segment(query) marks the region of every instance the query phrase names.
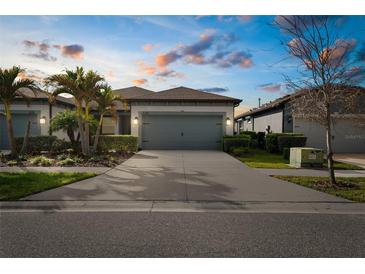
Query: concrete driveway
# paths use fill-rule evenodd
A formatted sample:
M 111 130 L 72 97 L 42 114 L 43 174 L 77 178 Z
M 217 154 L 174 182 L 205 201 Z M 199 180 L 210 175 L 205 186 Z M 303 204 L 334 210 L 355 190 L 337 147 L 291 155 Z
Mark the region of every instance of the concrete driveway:
M 346 200 L 276 179 L 268 176 L 248 167 L 228 154 L 218 151 L 168 151 L 142 151 L 114 169 L 96 177 L 27 197 L 23 200 L 37 200 L 60 201 L 64 200 L 87 201 L 124 201 L 144 200 L 167 201 L 247 201 L 262 202 L 275 201 L 312 202 L 342 202 Z

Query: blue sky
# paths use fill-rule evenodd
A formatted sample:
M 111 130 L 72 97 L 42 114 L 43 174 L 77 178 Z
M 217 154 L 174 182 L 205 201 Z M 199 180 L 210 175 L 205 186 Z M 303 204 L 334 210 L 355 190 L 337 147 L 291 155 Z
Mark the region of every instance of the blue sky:
M 289 38 L 272 25 L 275 16 L 0 16 L 0 31 L 1 35 L 0 46 L 1 55 L 0 67 L 19 65 L 27 69 L 27 76 L 39 79 L 50 74 L 59 73 L 65 68 L 74 68 L 78 65 L 95 70 L 104 75 L 113 88 L 119 88 L 136 85 L 157 91 L 181 85 L 218 92 L 221 94 L 242 99 L 242 110 L 256 106 L 260 96 L 263 103 L 274 99 L 289 91 L 285 90 L 283 73 L 295 78 L 297 73 L 298 61 L 288 55 L 282 42 L 289 42 Z M 338 29 L 344 39 L 356 39 L 356 48 L 361 48 L 365 41 L 365 17 L 361 16 L 336 17 Z

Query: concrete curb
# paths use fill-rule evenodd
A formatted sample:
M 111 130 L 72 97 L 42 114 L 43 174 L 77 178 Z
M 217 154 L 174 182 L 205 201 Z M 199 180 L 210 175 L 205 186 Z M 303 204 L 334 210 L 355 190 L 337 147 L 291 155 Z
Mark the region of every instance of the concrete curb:
M 293 176 L 328 176 L 328 174 L 327 170 L 313 169 L 273 169 L 255 168 L 255 170 L 266 175 L 272 175 Z M 365 170 L 336 170 L 334 174 L 338 177 L 365 177 Z
M 242 201 L 238 202 L 210 201 L 191 201 L 187 202 L 179 201 L 15 201 L 13 202 L 0 202 L 0 212 L 81 212 L 175 212 L 208 212 L 247 213 L 297 213 L 320 214 L 365 214 L 365 203 L 341 202 L 256 202 L 252 201 L 246 202 Z

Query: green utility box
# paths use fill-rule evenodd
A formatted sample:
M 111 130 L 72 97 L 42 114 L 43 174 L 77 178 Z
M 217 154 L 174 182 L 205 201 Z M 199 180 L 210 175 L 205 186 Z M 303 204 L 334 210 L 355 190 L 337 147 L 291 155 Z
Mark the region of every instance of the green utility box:
M 324 154 L 323 150 L 314 148 L 300 147 L 292 147 L 290 150 L 290 166 L 297 167 L 297 168 L 304 167 L 321 167 L 323 166 Z

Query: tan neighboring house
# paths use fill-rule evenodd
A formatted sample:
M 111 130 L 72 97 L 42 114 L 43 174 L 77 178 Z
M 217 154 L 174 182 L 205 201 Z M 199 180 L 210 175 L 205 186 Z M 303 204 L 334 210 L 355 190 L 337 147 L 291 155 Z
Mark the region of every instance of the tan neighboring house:
M 184 87 L 180 87 L 156 92 L 138 87 L 130 87 L 113 91 L 124 98 L 128 103 L 118 105 L 116 118 L 106 116 L 102 129 L 102 134 L 130 134 L 138 137 L 140 149 L 218 149 L 222 135 L 232 135 L 234 131 L 234 109 L 242 101 L 238 99 Z M 15 136 L 24 136 L 25 128 L 28 120 L 32 120 L 31 136 L 48 135 L 49 123 L 50 119 L 58 112 L 69 108 L 74 109 L 73 99 L 59 96 L 53 105 L 49 104 L 48 99 L 44 94 L 33 97 L 29 106 L 19 98 L 13 106 Z M 2 115 L 0 119 L 0 149 L 8 149 L 7 131 L 5 119 Z M 66 135 L 61 132 L 52 133 L 60 138 L 67 139 Z M 0 112 L 2 105 L 0 103 Z

